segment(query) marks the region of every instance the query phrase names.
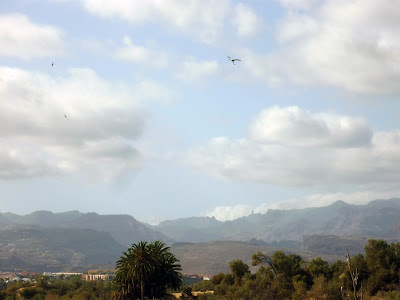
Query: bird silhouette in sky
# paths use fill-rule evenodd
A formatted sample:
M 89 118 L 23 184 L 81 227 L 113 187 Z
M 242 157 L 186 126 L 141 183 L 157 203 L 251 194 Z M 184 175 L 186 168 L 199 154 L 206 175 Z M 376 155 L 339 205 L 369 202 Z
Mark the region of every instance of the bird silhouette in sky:
M 54 66 L 54 62 L 52 62 L 51 66 L 52 64 L 52 68 Z
M 229 56 L 227 56 L 230 61 L 232 61 L 232 62 L 235 66 L 235 61 L 242 61 L 240 59 L 236 58 L 233 59 Z
M 65 118 L 67 118 L 66 114 L 64 114 Z

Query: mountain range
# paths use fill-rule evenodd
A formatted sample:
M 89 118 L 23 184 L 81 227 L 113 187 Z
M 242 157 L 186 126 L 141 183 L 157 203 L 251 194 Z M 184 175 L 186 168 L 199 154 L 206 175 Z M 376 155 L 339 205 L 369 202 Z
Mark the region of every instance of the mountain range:
M 136 242 L 160 240 L 171 246 L 171 250 L 181 260 L 184 272 L 212 274 L 227 270 L 227 258 L 249 260 L 252 254 L 258 251 L 269 253 L 281 247 L 309 258 L 324 255 L 329 262 L 342 257 L 346 249 L 355 254 L 362 251 L 369 238 L 375 238 L 396 241 L 400 238 L 400 199 L 389 200 L 375 200 L 365 205 L 354 205 L 339 201 L 325 207 L 283 210 L 269 210 L 264 214 L 254 214 L 235 220 L 222 222 L 212 217 L 195 217 L 164 221 L 156 226 L 141 223 L 130 215 L 100 215 L 96 213 L 83 213 L 76 211 L 57 213 L 46 211 L 38 211 L 25 215 L 20 215 L 9 213 L 0 213 L 0 271 L 19 269 L 42 271 L 76 271 L 107 266 L 112 268 L 122 252 Z
M 224 222 L 219 221 L 212 217 L 196 217 L 165 221 L 152 228 L 179 242 L 204 242 L 214 240 L 234 240 L 247 241 L 253 239 L 257 239 L 267 242 L 273 242 L 285 240 L 290 241 L 296 241 L 300 244 L 304 236 L 313 235 L 335 235 L 339 236 L 356 235 L 363 235 L 391 239 L 399 238 L 400 218 L 400 199 L 392 199 L 388 200 L 375 200 L 365 205 L 354 205 L 339 201 L 324 207 L 286 210 L 269 210 L 264 214 L 253 214 L 242 218 Z

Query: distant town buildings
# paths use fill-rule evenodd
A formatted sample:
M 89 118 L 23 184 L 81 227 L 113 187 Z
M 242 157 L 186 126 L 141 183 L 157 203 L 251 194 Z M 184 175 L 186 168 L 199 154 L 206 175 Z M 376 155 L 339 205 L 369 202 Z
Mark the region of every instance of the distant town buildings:
M 44 272 L 43 275 L 48 277 L 57 278 L 61 276 L 68 277 L 72 276 L 77 275 L 82 277 L 82 279 L 89 281 L 112 280 L 115 276 L 114 271 L 110 270 L 89 270 L 87 274 L 83 273 L 73 273 L 59 272 L 55 273 L 51 272 Z
M 43 275 L 48 277 L 57 278 L 61 276 L 66 277 L 75 276 L 77 275 L 82 276 L 83 273 L 76 273 L 60 272 L 55 272 L 57 273 L 49 272 L 44 272 Z
M 84 280 L 91 281 L 109 280 L 112 280 L 115 276 L 115 274 L 83 274 L 82 277 Z
M 88 270 L 87 274 L 83 274 L 82 277 L 84 280 L 93 281 L 108 280 L 112 280 L 115 276 L 115 272 L 114 270 L 106 269 L 97 269 L 95 270 Z
M 51 278 L 58 278 L 62 277 L 66 278 L 72 276 L 80 276 L 84 280 L 90 281 L 111 280 L 115 277 L 114 270 L 89 270 L 87 274 L 83 273 L 75 272 L 43 272 L 42 275 Z M 30 281 L 37 276 L 41 273 L 25 272 L 27 271 L 21 272 L 4 272 L 0 271 L 0 279 L 2 279 L 6 282 L 19 281 Z
M 31 278 L 29 277 L 24 277 L 28 275 L 24 274 L 23 274 L 16 272 L 1 272 L 0 270 L 0 279 L 2 279 L 6 282 L 19 281 L 27 281 L 27 282 L 31 281 Z M 39 274 L 37 273 L 33 273 L 37 275 Z
M 212 280 L 210 279 L 214 276 L 213 275 L 203 274 L 192 274 L 185 273 L 181 274 L 185 277 L 188 277 L 193 279 L 195 278 L 205 280 Z

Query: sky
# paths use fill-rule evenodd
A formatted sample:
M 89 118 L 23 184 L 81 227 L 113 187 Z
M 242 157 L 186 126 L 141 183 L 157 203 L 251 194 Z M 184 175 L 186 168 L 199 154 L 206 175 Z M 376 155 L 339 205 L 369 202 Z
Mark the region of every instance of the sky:
M 223 221 L 273 209 L 285 209 L 324 206 L 339 200 L 362 205 L 372 200 L 399 197 L 400 163 L 400 0 L 251 0 L 242 2 L 233 0 L 6 0 L 0 2 L 0 212 L 27 214 L 37 210 L 96 212 L 100 214 L 129 214 L 139 220 L 154 224 L 162 220 L 196 216 L 213 216 Z M 232 62 L 227 56 L 241 60 Z

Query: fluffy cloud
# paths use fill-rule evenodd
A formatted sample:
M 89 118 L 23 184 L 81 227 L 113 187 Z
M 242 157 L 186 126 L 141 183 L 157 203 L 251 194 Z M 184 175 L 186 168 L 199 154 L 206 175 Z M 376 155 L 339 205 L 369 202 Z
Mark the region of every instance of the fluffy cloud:
M 58 55 L 62 54 L 63 50 L 62 34 L 60 30 L 50 26 L 35 24 L 30 21 L 26 16 L 19 14 L 11 14 L 9 15 L 0 15 L 0 55 L 7 56 L 13 56 L 25 59 L 30 59 L 36 57 L 42 57 Z
M 186 158 L 187 163 L 219 177 L 231 180 L 259 182 L 284 186 L 337 190 L 344 187 L 352 187 L 362 190 L 368 187 L 377 191 L 395 185 L 400 178 L 398 173 L 400 157 L 400 131 L 380 132 L 372 133 L 363 119 L 327 113 L 312 113 L 296 107 L 281 108 L 274 107 L 264 110 L 258 114 L 249 126 L 249 135 L 240 139 L 230 139 L 226 137 L 213 138 L 208 144 L 193 149 L 188 152 Z
M 145 100 L 143 94 L 135 96 L 135 88 L 131 89 L 124 86 L 107 82 L 88 69 L 72 69 L 66 78 L 55 78 L 42 73 L 30 72 L 15 68 L 0 67 L 0 109 L 2 113 L 0 132 L 0 142 L 1 146 L 0 156 L 1 166 L 7 166 L 0 174 L 0 179 L 8 179 L 26 177 L 62 175 L 82 171 L 101 179 L 107 180 L 122 172 L 140 167 L 140 154 L 133 144 L 142 134 L 146 115 L 140 107 L 140 102 Z
M 262 31 L 264 24 L 261 18 L 257 16 L 257 14 L 249 7 L 241 3 L 239 3 L 235 8 L 234 16 L 232 21 L 234 25 L 237 29 L 237 35 L 240 37 L 248 37 L 253 36 Z
M 114 56 L 118 59 L 124 60 L 140 64 L 144 64 L 153 66 L 159 68 L 163 68 L 167 67 L 168 61 L 166 53 L 159 51 L 147 48 L 143 46 L 133 44 L 131 38 L 127 36 L 123 38 L 123 46 L 118 47 L 114 52 Z
M 400 10 L 393 9 L 399 3 L 395 0 L 376 1 L 372 0 L 340 1 L 335 0 L 319 1 L 292 1 L 282 0 L 284 6 L 288 9 L 286 14 L 276 25 L 275 35 L 279 50 L 262 55 L 250 53 L 245 66 L 253 76 L 273 84 L 288 80 L 296 84 L 324 86 L 343 89 L 357 93 L 383 95 L 398 95 L 400 91 L 398 83 L 400 79 L 400 42 L 398 38 L 400 31 Z
M 339 147 L 352 147 L 366 145 L 370 144 L 372 133 L 364 119 L 358 118 L 354 118 L 326 113 L 314 114 L 296 107 L 289 107 L 282 109 L 278 106 L 261 111 L 250 125 L 249 132 L 251 139 L 261 143 L 272 143 L 291 146 L 308 147 L 328 146 Z
M 221 35 L 227 21 L 231 20 L 236 27 L 239 35 L 244 36 L 254 35 L 258 31 L 262 21 L 249 7 L 243 4 L 239 4 L 235 7 L 230 0 L 189 0 L 185 1 L 173 0 L 149 0 L 145 1 L 135 0 L 118 0 L 114 1 L 100 0 L 79 0 L 88 12 L 104 18 L 116 18 L 121 19 L 135 25 L 140 25 L 146 23 L 152 23 L 156 22 L 161 25 L 170 27 L 178 31 L 192 36 L 197 40 L 207 43 L 215 42 Z
M 130 1 L 120 0 L 111 2 L 106 0 L 82 0 L 80 1 L 88 12 L 107 18 L 119 18 L 124 20 L 133 24 L 140 24 L 157 21 L 183 32 L 194 33 L 201 41 L 210 42 L 215 40 L 223 26 L 224 20 L 231 9 L 229 0 L 210 0 L 202 1 L 192 0 L 183 2 L 177 0 L 157 1 L 159 0 L 137 1 L 139 0 Z
M 216 207 L 212 210 L 202 215 L 212 217 L 214 216 L 217 220 L 224 221 L 232 220 L 246 216 L 250 215 L 252 213 L 253 209 L 251 206 L 247 205 L 237 205 L 233 206 L 220 206 Z

